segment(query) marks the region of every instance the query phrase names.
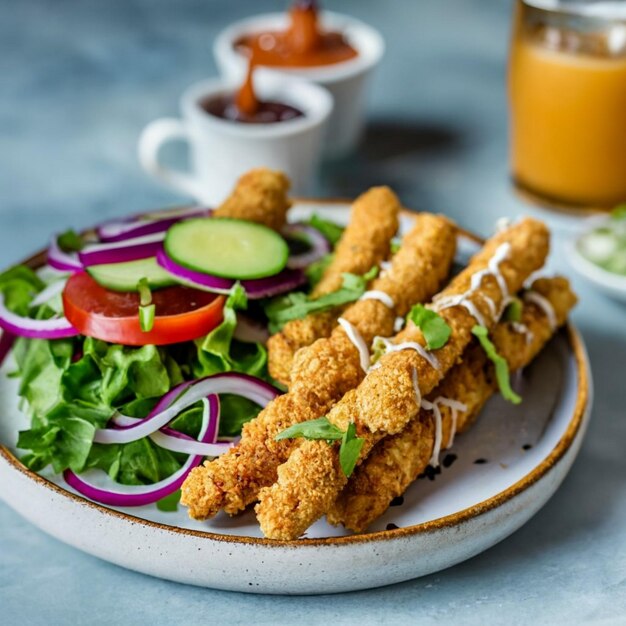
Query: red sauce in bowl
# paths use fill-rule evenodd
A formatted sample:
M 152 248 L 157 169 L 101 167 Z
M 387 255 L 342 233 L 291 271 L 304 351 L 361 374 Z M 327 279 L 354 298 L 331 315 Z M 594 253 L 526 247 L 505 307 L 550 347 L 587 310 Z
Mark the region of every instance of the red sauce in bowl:
M 326 66 L 347 61 L 356 57 L 358 53 L 348 42 L 341 32 L 325 32 L 320 29 L 317 3 L 312 1 L 301 1 L 295 3 L 289 11 L 290 24 L 286 31 L 270 31 L 246 35 L 238 39 L 234 44 L 235 48 L 250 57 L 255 65 L 278 67 L 307 67 Z

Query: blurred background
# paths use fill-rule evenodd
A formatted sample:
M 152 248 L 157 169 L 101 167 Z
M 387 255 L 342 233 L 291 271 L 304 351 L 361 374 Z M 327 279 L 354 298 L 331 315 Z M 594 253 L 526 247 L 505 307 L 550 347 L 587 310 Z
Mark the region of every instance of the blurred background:
M 3 91 L 0 100 L 0 265 L 5 266 L 44 245 L 52 231 L 88 226 L 101 219 L 188 200 L 157 185 L 139 166 L 136 146 L 142 128 L 156 117 L 179 114 L 179 95 L 189 84 L 217 73 L 211 47 L 214 36 L 231 21 L 265 11 L 282 10 L 289 4 L 283 0 L 58 0 L 1 0 L 0 67 Z M 379 28 L 386 40 L 387 51 L 369 87 L 369 127 L 361 148 L 353 157 L 324 165 L 315 193 L 324 196 L 354 196 L 375 183 L 392 185 L 407 206 L 445 213 L 478 232 L 489 233 L 496 217 L 523 211 L 508 188 L 505 74 L 508 39 L 513 3 L 508 0 L 448 0 L 442 3 L 423 0 L 327 0 L 322 6 L 361 18 Z M 172 146 L 163 155 L 172 163 L 184 161 L 184 149 Z M 22 226 L 28 214 L 27 240 Z

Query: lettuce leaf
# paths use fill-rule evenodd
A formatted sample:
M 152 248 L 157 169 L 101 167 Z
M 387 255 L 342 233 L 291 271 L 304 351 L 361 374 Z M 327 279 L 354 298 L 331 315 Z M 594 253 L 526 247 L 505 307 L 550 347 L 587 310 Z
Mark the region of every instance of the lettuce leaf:
M 165 450 L 155 445 L 149 438 L 123 445 L 103 445 L 92 442 L 96 430 L 105 427 L 115 411 L 134 417 L 146 417 L 162 396 L 184 380 L 226 371 L 238 371 L 266 377 L 267 352 L 261 344 L 247 344 L 233 339 L 238 310 L 246 308 L 247 304 L 244 290 L 238 284 L 228 298 L 222 323 L 205 337 L 196 341 L 162 347 L 150 345 L 135 347 L 116 345 L 88 337 L 48 340 L 17 338 L 13 350 L 19 381 L 19 393 L 32 418 L 30 428 L 19 433 L 18 447 L 25 452 L 21 459 L 31 470 L 40 471 L 49 465 L 57 474 L 69 468 L 77 473 L 93 468 L 104 470 L 113 480 L 130 485 L 153 484 L 176 472 L 186 460 L 186 456 Z M 46 306 L 32 308 L 30 302 L 46 285 L 29 267 L 15 267 L 0 275 L 0 289 L 9 308 L 16 313 L 40 318 L 50 316 L 53 312 Z M 240 397 L 225 395 L 222 399 L 220 435 L 237 436 L 243 424 L 258 414 L 259 406 Z M 172 423 L 173 427 L 193 437 L 197 436 L 202 422 L 202 405 L 198 403 L 184 410 Z M 174 506 L 176 498 L 162 504 L 165 508 Z
M 197 354 L 197 360 L 193 368 L 193 372 L 196 377 L 200 377 L 222 372 L 235 371 L 249 374 L 255 376 L 264 377 L 266 373 L 267 355 L 265 347 L 259 343 L 247 343 L 236 341 L 233 337 L 237 321 L 236 311 L 247 309 L 247 297 L 244 289 L 240 284 L 236 283 L 225 303 L 222 323 L 210 332 L 206 337 L 196 340 Z

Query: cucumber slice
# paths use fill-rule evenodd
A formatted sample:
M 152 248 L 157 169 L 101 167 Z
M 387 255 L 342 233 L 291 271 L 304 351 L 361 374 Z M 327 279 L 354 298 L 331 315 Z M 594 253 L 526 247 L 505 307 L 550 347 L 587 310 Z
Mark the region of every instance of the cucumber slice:
M 85 269 L 96 282 L 108 289 L 116 291 L 137 291 L 137 284 L 141 278 L 146 278 L 151 289 L 156 289 L 176 284 L 178 283 L 171 275 L 158 265 L 154 256 L 143 259 L 127 262 L 96 265 L 91 266 Z
M 285 268 L 289 252 L 287 244 L 279 234 L 267 227 L 253 222 L 227 218 L 195 218 L 176 223 L 167 232 L 164 244 L 166 254 L 175 262 L 186 268 L 219 277 L 234 279 L 256 279 L 275 275 Z

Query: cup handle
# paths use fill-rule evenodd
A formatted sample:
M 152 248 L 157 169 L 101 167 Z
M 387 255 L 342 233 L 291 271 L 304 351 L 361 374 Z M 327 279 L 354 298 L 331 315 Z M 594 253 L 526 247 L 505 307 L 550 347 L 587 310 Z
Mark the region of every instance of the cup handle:
M 178 140 L 190 143 L 190 137 L 184 122 L 176 118 L 161 118 L 150 123 L 143 130 L 138 143 L 138 155 L 139 161 L 144 170 L 158 180 L 178 191 L 198 199 L 203 195 L 197 180 L 190 173 L 165 167 L 159 160 L 160 147 L 169 142 Z

